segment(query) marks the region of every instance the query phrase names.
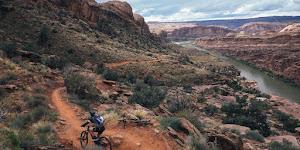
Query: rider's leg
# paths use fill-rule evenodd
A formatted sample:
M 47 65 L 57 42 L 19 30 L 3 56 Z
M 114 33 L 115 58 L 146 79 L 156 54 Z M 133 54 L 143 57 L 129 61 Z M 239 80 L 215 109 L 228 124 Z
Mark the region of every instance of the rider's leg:
M 98 133 L 98 137 L 104 132 L 105 128 L 103 125 L 102 128 L 101 126 Z

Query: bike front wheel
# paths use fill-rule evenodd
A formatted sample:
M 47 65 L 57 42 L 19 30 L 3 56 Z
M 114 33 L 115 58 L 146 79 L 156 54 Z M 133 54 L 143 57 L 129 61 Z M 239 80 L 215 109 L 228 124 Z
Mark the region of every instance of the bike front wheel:
M 100 137 L 98 141 L 98 145 L 100 146 L 101 150 L 112 150 L 112 147 L 110 141 L 105 137 Z
M 86 147 L 88 143 L 88 132 L 87 131 L 83 131 L 81 134 L 80 139 L 80 141 L 82 148 Z

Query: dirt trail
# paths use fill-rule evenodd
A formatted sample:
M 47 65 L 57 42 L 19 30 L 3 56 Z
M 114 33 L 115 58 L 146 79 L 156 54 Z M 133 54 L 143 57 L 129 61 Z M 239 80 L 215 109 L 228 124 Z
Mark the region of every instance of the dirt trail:
M 60 118 L 64 119 L 66 122 L 66 124 L 59 132 L 58 134 L 62 140 L 63 139 L 70 141 L 73 141 L 73 146 L 77 149 L 81 149 L 81 147 L 80 142 L 78 138 L 80 135 L 80 134 L 84 129 L 81 127 L 80 127 L 84 122 L 81 121 L 77 118 L 76 113 L 67 102 L 62 99 L 60 93 L 61 91 L 65 89 L 64 87 L 55 89 L 53 93 L 52 94 L 52 100 L 55 106 L 59 112 L 60 116 Z
M 112 69 L 116 69 L 117 67 L 125 64 L 134 63 L 150 62 L 156 62 L 161 60 L 158 56 L 157 59 L 149 60 L 139 60 L 141 61 L 132 60 L 124 61 L 116 63 L 107 63 L 106 62 L 105 67 L 108 67 Z
M 112 122 L 106 125 L 106 129 L 103 133 L 103 136 L 120 135 L 124 137 L 122 144 L 118 147 L 112 150 L 137 150 L 135 149 L 144 150 L 172 150 L 169 145 L 169 141 L 161 133 L 157 133 L 150 127 L 138 127 L 134 124 L 128 124 L 124 130 L 120 124 L 118 127 L 116 122 Z M 59 112 L 60 114 L 60 118 L 64 119 L 66 123 L 60 130 L 58 133 L 60 139 L 69 141 L 70 143 L 72 140 L 75 149 L 81 149 L 80 142 L 78 138 L 80 135 L 80 133 L 85 129 L 80 127 L 84 122 L 77 117 L 76 114 L 81 112 L 79 108 L 75 110 L 66 101 L 61 98 L 60 92 L 66 88 L 62 87 L 54 90 L 52 94 L 52 99 L 53 103 Z M 89 145 L 91 144 L 89 141 Z

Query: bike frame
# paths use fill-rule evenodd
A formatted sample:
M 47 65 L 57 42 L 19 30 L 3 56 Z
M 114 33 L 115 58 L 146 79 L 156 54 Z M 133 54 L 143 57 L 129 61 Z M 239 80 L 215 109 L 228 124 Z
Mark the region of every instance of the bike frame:
M 90 130 L 90 126 L 89 125 L 86 131 L 88 131 L 90 133 L 92 140 L 94 136 L 95 138 L 95 136 L 94 132 Z M 97 138 L 99 138 L 98 136 Z

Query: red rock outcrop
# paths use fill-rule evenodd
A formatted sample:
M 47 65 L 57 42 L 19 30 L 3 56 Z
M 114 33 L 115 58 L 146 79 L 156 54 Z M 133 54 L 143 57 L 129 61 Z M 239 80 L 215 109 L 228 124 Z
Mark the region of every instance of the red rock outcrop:
M 138 14 L 133 14 L 134 18 L 136 24 L 142 28 L 146 33 L 150 33 L 149 27 L 145 21 L 143 17 Z
M 293 25 L 288 27 L 281 32 L 271 36 L 242 37 L 233 37 L 235 36 L 227 37 L 203 38 L 196 39 L 196 44 L 201 46 L 207 49 L 210 49 L 229 56 L 248 62 L 257 66 L 266 68 L 270 70 L 275 73 L 282 75 L 291 79 L 300 85 L 300 35 L 298 31 L 299 30 L 297 25 Z
M 186 27 L 178 29 L 176 29 L 169 34 L 167 38 L 167 39 L 174 40 L 188 40 L 197 38 L 201 37 L 205 37 L 210 36 L 208 37 L 217 36 L 224 36 L 228 34 L 229 33 L 234 32 L 236 32 L 228 28 L 220 26 L 204 26 L 198 25 L 200 26 L 190 27 Z
M 139 45 L 139 43 L 143 43 L 147 46 L 156 46 L 160 45 L 161 41 L 159 37 L 155 35 L 150 33 L 149 28 L 145 22 L 143 17 L 139 15 L 134 15 L 132 11 L 132 7 L 126 2 L 116 1 L 111 1 L 103 3 L 98 3 L 94 0 L 47 0 L 50 2 L 57 5 L 62 6 L 68 11 L 72 14 L 76 15 L 76 17 L 84 21 L 87 25 L 92 27 L 113 38 L 122 38 L 122 42 L 133 45 Z M 45 2 L 42 0 L 28 0 L 34 2 Z
M 237 32 L 243 32 L 254 35 L 259 35 L 263 32 L 268 31 L 273 31 L 278 32 L 280 31 L 288 25 L 288 23 L 280 23 L 278 22 L 274 23 L 268 22 L 249 22 L 251 23 L 247 23 L 240 27 L 234 30 Z

